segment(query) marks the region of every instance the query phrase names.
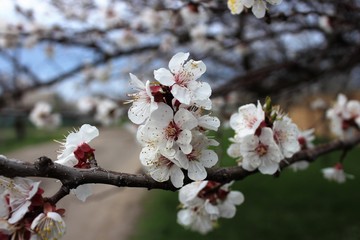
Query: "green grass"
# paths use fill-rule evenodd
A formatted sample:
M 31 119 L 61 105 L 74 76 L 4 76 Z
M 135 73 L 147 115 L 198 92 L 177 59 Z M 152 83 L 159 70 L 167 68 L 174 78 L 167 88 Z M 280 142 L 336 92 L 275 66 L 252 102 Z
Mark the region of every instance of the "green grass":
M 144 202 L 145 208 L 132 240 L 185 239 L 227 239 L 240 239 L 244 240 L 251 239 L 289 239 L 294 240 L 299 239 L 353 240 L 360 239 L 360 193 L 359 189 L 360 183 L 360 170 L 359 163 L 360 149 L 355 149 L 349 153 L 345 161 L 345 170 L 358 177 L 348 181 L 344 184 L 329 182 L 322 177 L 320 170 L 335 163 L 341 154 L 336 152 L 323 157 L 311 165 L 308 170 L 295 173 L 288 169 L 284 170 L 279 178 L 257 174 L 234 184 L 232 189 L 242 191 L 245 196 L 245 201 L 242 205 L 237 207 L 237 213 L 234 219 L 220 219 L 218 228 L 204 236 L 186 229 L 176 223 L 176 215 L 178 203 L 178 193 L 156 190 L 151 192 Z M 232 162 L 228 157 L 224 157 L 221 165 L 228 165 Z
M 29 126 L 26 130 L 26 135 L 24 139 L 18 140 L 15 135 L 13 128 L 4 128 L 0 129 L 1 134 L 0 137 L 0 154 L 4 154 L 11 151 L 27 146 L 46 142 L 55 140 L 62 140 L 67 133 L 71 129 L 67 127 L 65 128 L 60 128 L 53 131 L 40 130 Z

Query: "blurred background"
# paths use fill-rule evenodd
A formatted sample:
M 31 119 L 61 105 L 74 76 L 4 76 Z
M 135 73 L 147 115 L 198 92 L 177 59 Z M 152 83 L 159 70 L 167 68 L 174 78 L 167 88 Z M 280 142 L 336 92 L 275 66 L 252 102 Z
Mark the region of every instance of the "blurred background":
M 189 52 L 192 59 L 204 61 L 208 69 L 201 79 L 212 85 L 213 112 L 225 125 L 217 135 L 224 147 L 217 149 L 221 160 L 220 165 L 234 165 L 235 161 L 226 156 L 226 149 L 232 132 L 225 127 L 230 116 L 240 105 L 271 97 L 274 103 L 282 106 L 302 130 L 315 127 L 319 142 L 331 137 L 325 119 L 325 111 L 336 99 L 338 93 L 346 93 L 349 99 L 360 99 L 360 2 L 356 0 L 335 1 L 331 0 L 285 0 L 278 6 L 269 5 L 265 18 L 257 19 L 249 10 L 237 15 L 231 15 L 226 1 L 216 0 L 193 1 L 163 0 L 0 0 L 0 153 L 24 160 L 33 160 L 46 153 L 55 158 L 59 145 L 50 142 L 54 139 L 61 140 L 68 131 L 87 123 L 98 125 L 109 143 L 109 149 L 99 150 L 98 159 L 110 162 L 102 164 L 120 171 L 136 172 L 140 165 L 138 158 L 139 149 L 134 139 L 136 127 L 127 122 L 127 94 L 133 92 L 128 85 L 129 73 L 135 74 L 142 80 L 154 80 L 153 70 L 167 66 L 170 59 L 177 51 Z M 219 228 L 204 238 L 212 239 L 262 239 L 266 238 L 275 239 L 360 239 L 359 201 L 360 195 L 356 190 L 359 185 L 357 178 L 342 185 L 325 182 L 320 173 L 320 169 L 335 163 L 342 153 L 333 153 L 311 166 L 309 170 L 299 173 L 284 171 L 280 178 L 273 181 L 267 176 L 254 176 L 234 186 L 245 194 L 245 203 L 239 207 L 236 219 L 222 221 Z M 101 189 L 93 201 L 115 198 L 114 202 L 129 198 L 125 213 L 110 217 L 105 214 L 92 225 L 87 215 L 73 214 L 79 216 L 73 223 L 70 216 L 66 220 L 69 225 L 77 225 L 81 219 L 100 235 L 89 234 L 88 239 L 107 239 L 201 239 L 200 235 L 189 232 L 176 224 L 177 194 L 154 191 L 135 194 L 132 190 L 118 197 L 118 189 L 111 189 L 103 193 Z M 354 163 L 360 156 L 357 149 L 347 156 L 345 168 L 354 175 L 360 171 Z M 104 202 L 92 205 L 88 211 L 98 211 L 97 216 L 107 208 L 111 213 L 111 205 Z M 83 229 L 74 227 L 67 234 L 67 239 L 78 239 Z M 130 225 L 122 234 L 117 224 Z M 133 154 L 120 159 L 132 146 Z M 99 140 L 98 148 L 105 147 L 106 141 Z M 134 212 L 134 221 L 125 221 Z M 118 145 L 117 153 L 108 154 Z

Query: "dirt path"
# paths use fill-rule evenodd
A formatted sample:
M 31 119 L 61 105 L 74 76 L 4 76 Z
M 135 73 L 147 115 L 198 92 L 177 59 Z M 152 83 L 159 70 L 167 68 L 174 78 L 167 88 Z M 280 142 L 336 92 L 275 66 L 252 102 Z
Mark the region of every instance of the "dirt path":
M 67 196 L 58 203 L 58 207 L 62 207 L 66 209 L 66 215 L 65 219 L 67 226 L 67 232 L 62 240 L 72 240 L 79 239 L 96 240 L 100 239 L 109 240 L 119 240 L 128 239 L 129 235 L 134 231 L 134 224 L 141 211 L 140 202 L 147 191 L 143 189 L 123 189 L 99 184 L 92 186 L 94 194 L 84 203 L 78 200 L 72 195 Z M 99 165 L 104 168 L 123 172 L 134 173 L 139 169 L 140 165 L 138 158 L 140 149 L 135 140 L 133 135 L 126 131 L 117 128 L 111 129 L 100 129 L 100 136 L 92 141 L 90 145 L 96 149 L 95 153 Z M 29 147 L 7 154 L 8 157 L 23 160 L 33 161 L 40 156 L 45 155 L 55 160 L 59 144 L 55 143 L 46 143 L 33 147 Z M 46 195 L 50 195 L 58 189 L 59 184 L 52 180 L 43 180 L 43 185 L 46 190 Z

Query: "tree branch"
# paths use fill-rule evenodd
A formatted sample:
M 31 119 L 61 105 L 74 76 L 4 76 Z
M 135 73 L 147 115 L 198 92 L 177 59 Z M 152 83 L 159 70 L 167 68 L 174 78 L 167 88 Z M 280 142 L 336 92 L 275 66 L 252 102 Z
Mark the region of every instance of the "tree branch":
M 89 169 L 79 169 L 68 167 L 55 163 L 50 159 L 46 157 L 41 157 L 34 163 L 24 162 L 17 160 L 9 159 L 0 155 L 0 175 L 11 178 L 16 177 L 37 177 L 52 178 L 60 180 L 63 185 L 54 196 L 47 198 L 48 201 L 54 204 L 67 195 L 73 189 L 83 184 L 96 183 L 112 185 L 120 187 L 132 187 L 152 189 L 160 189 L 174 191 L 178 190 L 169 181 L 165 182 L 157 182 L 150 177 L 144 174 L 133 174 L 110 171 L 97 167 Z M 354 137 L 350 139 L 342 141 L 338 140 L 325 144 L 320 145 L 313 149 L 305 150 L 300 151 L 291 158 L 285 159 L 281 161 L 280 166 L 281 170 L 293 163 L 304 160 L 311 162 L 315 161 L 318 157 L 337 150 L 347 150 L 351 149 L 360 143 L 360 133 Z M 228 167 L 208 169 L 208 173 L 207 180 L 216 181 L 222 183 L 226 183 L 235 180 L 240 180 L 259 172 L 255 171 L 250 172 L 245 170 L 240 166 Z M 185 183 L 192 182 L 187 177 Z

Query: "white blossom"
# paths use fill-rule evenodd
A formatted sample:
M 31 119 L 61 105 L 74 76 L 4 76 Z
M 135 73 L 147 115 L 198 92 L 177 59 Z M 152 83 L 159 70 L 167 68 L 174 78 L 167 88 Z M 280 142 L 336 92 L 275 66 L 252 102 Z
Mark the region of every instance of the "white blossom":
M 189 178 L 193 180 L 201 180 L 205 179 L 207 175 L 206 168 L 210 168 L 214 166 L 218 161 L 218 157 L 216 153 L 212 150 L 207 149 L 210 143 L 207 139 L 203 134 L 193 134 L 193 139 L 191 143 L 192 147 L 192 151 L 186 155 L 182 151 L 178 151 L 175 156 L 175 157 L 179 162 L 186 163 L 185 169 L 187 169 Z
M 128 116 L 131 121 L 136 124 L 142 124 L 145 120 L 149 118 L 150 114 L 158 108 L 158 104 L 154 101 L 154 97 L 152 95 L 150 87 L 150 81 L 147 81 L 145 85 L 142 81 L 141 81 L 134 75 L 130 73 L 130 83 L 131 87 L 139 92 L 128 95 L 134 98 L 128 102 L 132 102 L 132 106 L 130 107 L 128 112 Z
M 56 162 L 63 165 L 70 167 L 83 168 L 90 168 L 90 164 L 91 158 L 95 158 L 93 153 L 95 150 L 91 148 L 88 143 L 100 134 L 97 128 L 88 124 L 84 124 L 78 131 L 72 132 L 66 137 L 65 142 L 61 143 L 63 148 L 59 152 Z M 92 194 L 91 189 L 88 184 L 78 186 L 75 190 L 71 191 L 76 195 L 79 200 L 83 201 L 87 200 L 85 199 Z
M 56 161 L 54 161 L 58 163 L 66 166 L 73 167 L 77 164 L 78 164 L 79 159 L 77 159 L 74 153 L 77 149 L 81 147 L 84 143 L 87 144 L 92 140 L 99 135 L 99 132 L 97 128 L 88 124 L 85 124 L 81 126 L 79 130 L 74 132 L 70 132 L 68 136 L 66 137 L 65 142 L 61 143 L 63 149 L 60 150 Z
M 348 174 L 344 172 L 342 164 L 338 163 L 333 167 L 325 168 L 321 170 L 325 179 L 327 179 L 331 181 L 334 181 L 338 183 L 342 183 L 346 182 L 346 179 L 349 178 L 353 178 L 353 175 Z
M 0 189 L 2 193 L 6 193 L 8 197 L 9 204 L 10 210 L 10 215 L 7 221 L 10 224 L 14 224 L 21 220 L 24 216 L 29 210 L 29 206 L 31 205 L 31 200 L 38 191 L 40 182 L 35 182 L 30 179 L 26 178 L 16 177 L 13 179 L 6 178 L 4 177 L 0 177 Z M 2 212 L 2 216 L 7 212 Z
M 265 114 L 260 103 L 261 102 L 258 102 L 256 107 L 254 104 L 249 104 L 239 107 L 238 112 L 233 114 L 230 119 L 230 126 L 234 129 L 237 136 L 239 137 L 243 137 L 250 134 L 255 134 L 256 130 L 258 129 L 260 125 L 265 119 Z
M 274 140 L 273 132 L 270 128 L 266 127 L 262 128 L 260 136 L 254 135 L 248 135 L 243 138 L 240 145 L 240 151 L 243 157 L 241 165 L 245 170 L 252 171 L 258 168 L 260 172 L 264 174 L 273 174 L 277 171 L 279 167 L 279 162 L 284 158 L 278 146 Z
M 145 125 L 144 131 L 148 132 L 144 135 L 154 136 L 154 138 L 159 139 L 160 148 L 163 148 L 167 153 L 164 154 L 167 156 L 173 156 L 176 151 L 174 145 L 178 146 L 184 154 L 188 154 L 192 151 L 192 147 L 191 143 L 192 135 L 191 130 L 197 126 L 198 122 L 194 115 L 189 111 L 181 107 L 174 115 L 173 111 L 169 105 L 163 104 L 159 104 L 158 109 L 154 111 L 150 119 Z
M 298 139 L 299 135 L 299 131 L 297 125 L 291 122 L 291 119 L 285 116 L 278 120 L 275 120 L 273 124 L 273 131 L 275 140 L 284 157 L 289 158 L 293 156 L 294 154 L 300 150 L 300 145 Z
M 332 133 L 338 137 L 343 139 L 353 135 L 353 133 L 359 129 L 360 125 L 360 102 L 355 100 L 348 101 L 345 95 L 339 94 L 337 98 L 337 101 L 332 108 L 328 109 L 326 113 L 326 117 L 330 120 L 330 125 Z
M 142 158 L 142 162 L 141 160 L 142 165 L 146 167 L 147 172 L 150 174 L 153 179 L 159 182 L 163 182 L 168 180 L 170 179 L 173 185 L 177 188 L 179 188 L 183 186 L 184 173 L 182 172 L 181 167 L 182 167 L 180 162 L 179 162 L 175 159 L 170 159 L 162 155 L 158 152 L 157 152 L 153 159 L 146 158 Z
M 46 102 L 38 102 L 34 107 L 31 112 L 29 116 L 30 121 L 37 127 L 40 128 L 49 129 L 53 129 L 57 127 L 61 124 L 61 118 L 60 114 L 52 113 L 52 109 L 51 105 Z
M 60 239 L 65 234 L 66 226 L 64 221 L 61 216 L 61 215 L 56 212 L 48 212 L 46 213 L 42 213 L 37 216 L 33 221 L 31 225 L 31 229 L 38 235 L 39 239 L 44 239 L 53 240 Z
M 172 57 L 169 63 L 169 68 L 170 70 L 163 68 L 154 71 L 154 77 L 160 84 L 171 87 L 171 92 L 174 97 L 181 103 L 188 105 L 195 104 L 206 109 L 210 109 L 209 102 L 210 102 L 209 98 L 211 94 L 211 88 L 208 83 L 196 81 L 206 70 L 205 64 L 201 61 L 187 60 L 190 54 L 181 52 Z
M 222 185 L 219 183 L 211 181 L 199 181 L 197 182 L 193 182 L 180 189 L 179 194 L 179 199 L 182 208 L 177 214 L 178 223 L 192 230 L 205 234 L 212 230 L 216 224 L 216 222 L 220 217 L 231 218 L 235 215 L 236 211 L 235 205 L 239 205 L 244 202 L 244 197 L 242 193 L 238 191 L 230 191 L 229 188 L 230 184 Z
M 104 126 L 108 126 L 115 123 L 119 118 L 121 116 L 122 112 L 117 103 L 112 100 L 108 99 L 102 99 L 104 100 L 100 100 L 97 102 L 96 109 L 95 120 L 99 122 Z

